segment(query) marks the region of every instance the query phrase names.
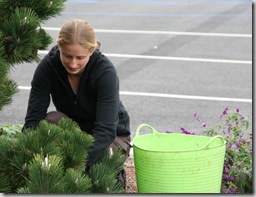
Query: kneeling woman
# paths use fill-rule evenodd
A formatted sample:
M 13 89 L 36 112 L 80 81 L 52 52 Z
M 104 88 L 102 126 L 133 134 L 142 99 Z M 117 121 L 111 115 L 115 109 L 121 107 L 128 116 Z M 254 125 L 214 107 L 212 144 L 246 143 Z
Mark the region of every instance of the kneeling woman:
M 76 19 L 67 23 L 61 28 L 57 41 L 57 45 L 51 49 L 49 53 L 44 57 L 37 67 L 32 80 L 27 112 L 23 129 L 36 127 L 41 120 L 45 119 L 52 123 L 57 123 L 60 118 L 64 117 L 68 117 L 77 122 L 82 130 L 90 134 L 94 137 L 94 143 L 88 150 L 88 160 L 86 166 L 87 169 L 98 160 L 104 151 L 109 147 L 120 146 L 126 155 L 129 155 L 130 145 L 130 139 L 129 116 L 119 97 L 119 80 L 114 66 L 108 58 L 100 52 L 99 47 L 94 30 L 90 24 L 83 20 Z M 57 111 L 48 113 L 47 112 L 50 102 L 50 96 Z

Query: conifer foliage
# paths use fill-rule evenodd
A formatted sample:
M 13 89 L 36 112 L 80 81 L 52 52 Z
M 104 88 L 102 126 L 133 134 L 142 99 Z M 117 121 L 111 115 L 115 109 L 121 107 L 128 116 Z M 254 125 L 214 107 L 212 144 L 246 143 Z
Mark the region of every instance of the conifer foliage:
M 9 74 L 10 68 L 17 64 L 28 62 L 38 61 L 39 57 L 36 51 L 45 49 L 52 41 L 52 39 L 46 31 L 40 25 L 47 20 L 60 14 L 64 7 L 65 0 L 0 0 L 0 110 L 6 105 L 11 103 L 13 95 L 18 92 L 17 84 L 9 78 Z
M 73 120 L 65 118 L 59 121 L 58 125 L 50 124 L 45 121 L 41 121 L 38 127 L 34 129 L 29 129 L 24 133 L 18 133 L 14 137 L 0 136 L 0 175 L 1 179 L 0 184 L 0 192 L 7 193 L 96 193 L 118 193 L 124 191 L 119 183 L 117 179 L 118 173 L 122 170 L 125 157 L 118 148 L 112 151 L 107 150 L 96 164 L 92 166 L 90 170 L 86 171 L 85 166 L 87 158 L 87 149 L 93 144 L 93 137 L 80 130 L 79 126 Z
M 126 158 L 119 149 L 107 149 L 98 162 L 91 167 L 88 171 L 86 170 L 87 152 L 88 147 L 91 146 L 94 140 L 92 136 L 80 130 L 79 126 L 70 119 L 61 119 L 58 125 L 50 124 L 43 120 L 36 128 L 27 130 L 22 134 L 21 128 L 14 125 L 0 128 L 0 193 L 108 193 L 115 193 L 124 192 L 123 188 L 118 182 L 117 178 L 119 173 L 123 168 L 123 164 Z M 13 95 L 18 92 L 18 85 L 9 77 L 10 69 L 15 65 L 27 62 L 39 61 L 39 57 L 37 51 L 46 49 L 48 45 L 52 43 L 52 39 L 48 34 L 40 25 L 47 20 L 60 14 L 64 7 L 65 0 L 0 0 L 0 112 L 4 106 L 11 103 Z

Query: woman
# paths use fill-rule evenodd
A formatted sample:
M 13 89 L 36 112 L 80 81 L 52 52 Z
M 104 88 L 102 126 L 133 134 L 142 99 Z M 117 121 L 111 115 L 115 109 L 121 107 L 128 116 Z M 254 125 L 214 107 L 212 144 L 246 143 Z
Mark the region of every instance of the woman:
M 82 20 L 77 19 L 66 23 L 61 29 L 57 41 L 57 45 L 51 49 L 49 53 L 43 58 L 36 69 L 31 83 L 32 87 L 30 93 L 27 112 L 25 120 L 24 129 L 36 127 L 41 120 L 45 119 L 52 123 L 57 123 L 60 118 L 64 117 L 68 117 L 77 122 L 82 130 L 92 135 L 95 140 L 93 144 L 88 150 L 88 160 L 86 166 L 87 169 L 96 162 L 105 150 L 110 147 L 120 146 L 126 155 L 129 155 L 130 143 L 129 115 L 119 99 L 119 80 L 115 68 L 109 59 L 98 50 L 100 46 L 96 39 L 94 30 L 90 24 Z M 50 95 L 57 112 L 46 113 L 50 102 Z

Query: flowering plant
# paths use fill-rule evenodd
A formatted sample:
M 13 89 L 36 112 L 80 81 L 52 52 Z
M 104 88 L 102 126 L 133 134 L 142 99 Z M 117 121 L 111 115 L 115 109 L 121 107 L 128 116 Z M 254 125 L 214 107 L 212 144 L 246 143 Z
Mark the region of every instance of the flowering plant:
M 208 128 L 202 119 L 200 119 L 197 113 L 194 113 L 194 117 L 200 122 L 203 129 L 202 134 L 209 136 L 222 135 L 225 139 L 227 143 L 223 170 L 221 192 L 224 193 L 252 193 L 252 131 L 249 131 L 249 126 L 251 121 L 250 116 L 246 117 L 240 114 L 239 110 L 238 108 L 235 112 L 231 111 L 230 113 L 228 108 L 225 109 L 219 118 L 219 123 L 214 127 Z M 194 135 L 198 134 L 195 132 L 190 132 L 184 128 L 181 128 L 181 133 Z

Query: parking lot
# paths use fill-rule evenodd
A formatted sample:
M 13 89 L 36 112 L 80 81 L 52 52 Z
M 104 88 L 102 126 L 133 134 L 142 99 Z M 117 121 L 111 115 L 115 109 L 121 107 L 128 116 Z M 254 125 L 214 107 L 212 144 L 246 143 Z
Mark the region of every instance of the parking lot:
M 180 132 L 181 126 L 191 131 L 200 130 L 200 123 L 193 118 L 194 111 L 198 113 L 208 127 L 216 124 L 223 110 L 227 107 L 231 110 L 240 109 L 241 114 L 252 116 L 252 15 L 252 2 L 248 0 L 164 0 L 133 0 L 129 1 L 121 0 L 67 0 L 65 9 L 61 15 L 46 22 L 43 26 L 55 41 L 60 28 L 66 21 L 76 18 L 87 20 L 95 28 L 97 37 L 101 45 L 101 51 L 111 59 L 117 70 L 120 80 L 120 91 L 121 99 L 130 114 L 132 137 L 134 137 L 137 127 L 144 122 L 151 125 L 161 132 L 169 131 Z M 13 97 L 13 102 L 0 112 L 0 126 L 17 123 L 23 125 L 27 107 L 30 84 L 37 63 L 17 65 L 11 72 L 11 76 L 19 84 L 20 92 Z M 47 50 L 38 52 L 44 56 L 54 43 Z M 49 110 L 54 109 L 52 105 Z

